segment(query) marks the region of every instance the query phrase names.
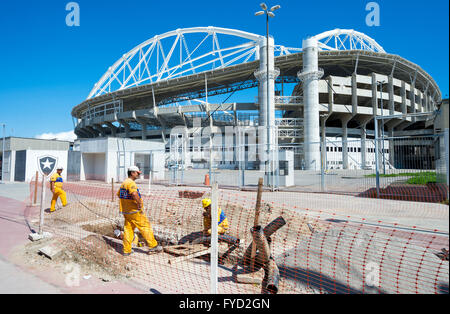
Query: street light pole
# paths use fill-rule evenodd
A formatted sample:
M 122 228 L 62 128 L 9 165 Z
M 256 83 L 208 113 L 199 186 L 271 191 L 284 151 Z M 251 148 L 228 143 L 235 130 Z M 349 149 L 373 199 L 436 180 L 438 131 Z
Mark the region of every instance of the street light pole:
M 266 169 L 269 178 L 268 182 L 273 188 L 275 184 L 274 179 L 274 168 L 273 162 L 271 158 L 271 143 L 272 139 L 271 128 L 269 121 L 269 114 L 270 116 L 269 105 L 270 91 L 269 80 L 270 76 L 269 69 L 269 60 L 270 62 L 269 53 L 269 17 L 273 17 L 276 15 L 272 12 L 281 8 L 280 5 L 271 6 L 270 11 L 265 3 L 261 3 L 260 6 L 263 11 L 259 11 L 254 14 L 257 16 L 265 14 L 266 16 L 266 72 L 267 80 L 266 85 L 267 101 L 266 99 L 267 110 L 266 114 L 267 114 L 266 130 L 267 136 L 267 162 L 268 166 Z

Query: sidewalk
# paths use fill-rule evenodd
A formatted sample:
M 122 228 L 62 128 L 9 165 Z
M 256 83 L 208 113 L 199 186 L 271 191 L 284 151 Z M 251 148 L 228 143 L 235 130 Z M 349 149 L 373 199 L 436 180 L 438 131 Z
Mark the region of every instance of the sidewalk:
M 0 294 L 60 294 L 62 293 L 60 289 L 27 272 L 4 260 L 2 256 L 0 256 Z
M 67 286 L 65 282 L 65 275 L 52 269 L 29 269 L 12 263 L 10 258 L 15 248 L 22 246 L 30 242 L 27 237 L 31 232 L 25 218 L 25 214 L 26 204 L 22 201 L 27 199 L 29 194 L 29 188 L 28 184 L 18 183 L 10 183 L 6 184 L 0 184 L 0 294 L 59 294 L 63 293 L 90 294 L 112 294 L 129 293 L 138 294 L 147 293 L 151 292 L 136 288 L 124 282 L 102 282 L 102 280 L 93 277 L 88 280 L 81 278 L 79 286 Z

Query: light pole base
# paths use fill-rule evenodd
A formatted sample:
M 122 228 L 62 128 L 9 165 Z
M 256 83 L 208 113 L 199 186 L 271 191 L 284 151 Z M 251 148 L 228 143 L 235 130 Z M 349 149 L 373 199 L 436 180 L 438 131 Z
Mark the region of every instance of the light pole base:
M 42 234 L 36 233 L 32 233 L 28 235 L 29 240 L 33 241 L 38 241 L 44 239 L 52 238 L 54 236 L 51 233 L 47 232 L 43 232 Z

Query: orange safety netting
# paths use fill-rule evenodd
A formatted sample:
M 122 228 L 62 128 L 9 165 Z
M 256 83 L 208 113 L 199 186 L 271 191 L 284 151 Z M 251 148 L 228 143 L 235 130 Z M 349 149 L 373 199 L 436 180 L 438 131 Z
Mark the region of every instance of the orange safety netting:
M 226 214 L 230 227 L 225 237 L 219 238 L 218 292 L 228 294 L 267 293 L 266 284 L 269 279 L 279 293 L 448 293 L 449 271 L 448 261 L 439 254 L 443 248 L 449 249 L 448 220 L 448 206 L 436 203 L 422 203 L 420 199 L 410 199 L 415 202 L 318 193 L 282 192 L 262 191 L 259 241 L 268 246 L 269 256 L 264 256 L 259 249 L 253 262 L 249 260 L 253 240 L 256 232 L 252 234 L 256 202 L 256 186 L 245 191 L 226 189 L 219 189 L 219 206 Z M 51 232 L 65 253 L 60 260 L 61 265 L 70 261 L 119 279 L 130 280 L 138 286 L 164 293 L 210 293 L 209 238 L 201 233 L 203 229 L 202 198 L 211 196 L 211 189 L 206 186 L 193 187 L 168 185 L 155 182 L 149 186 L 148 180 L 136 180 L 144 202 L 145 212 L 152 226 L 155 237 L 165 250 L 159 253 L 146 254 L 147 246 L 138 231 L 133 244 L 134 252 L 131 256 L 122 256 L 122 235 L 124 219 L 120 213 L 116 193 L 121 183 L 92 181 L 65 182 L 64 186 L 69 204 L 64 208 L 58 200 L 56 213 L 49 213 L 51 193 L 46 182 L 44 231 Z M 36 203 L 39 207 L 42 182 L 31 181 L 30 186 L 30 209 L 37 191 Z M 39 210 L 27 210 L 29 223 L 35 227 L 39 222 Z M 276 265 L 276 274 L 269 276 L 267 266 L 270 262 Z M 264 259 L 266 264 L 259 262 Z

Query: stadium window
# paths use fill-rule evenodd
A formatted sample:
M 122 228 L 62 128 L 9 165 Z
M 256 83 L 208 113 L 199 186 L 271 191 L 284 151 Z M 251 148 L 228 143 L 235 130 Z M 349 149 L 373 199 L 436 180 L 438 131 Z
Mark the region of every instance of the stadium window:
M 361 152 L 361 148 L 359 146 L 358 148 L 358 152 Z
M 342 152 L 342 147 L 339 147 L 338 150 L 340 152 Z

